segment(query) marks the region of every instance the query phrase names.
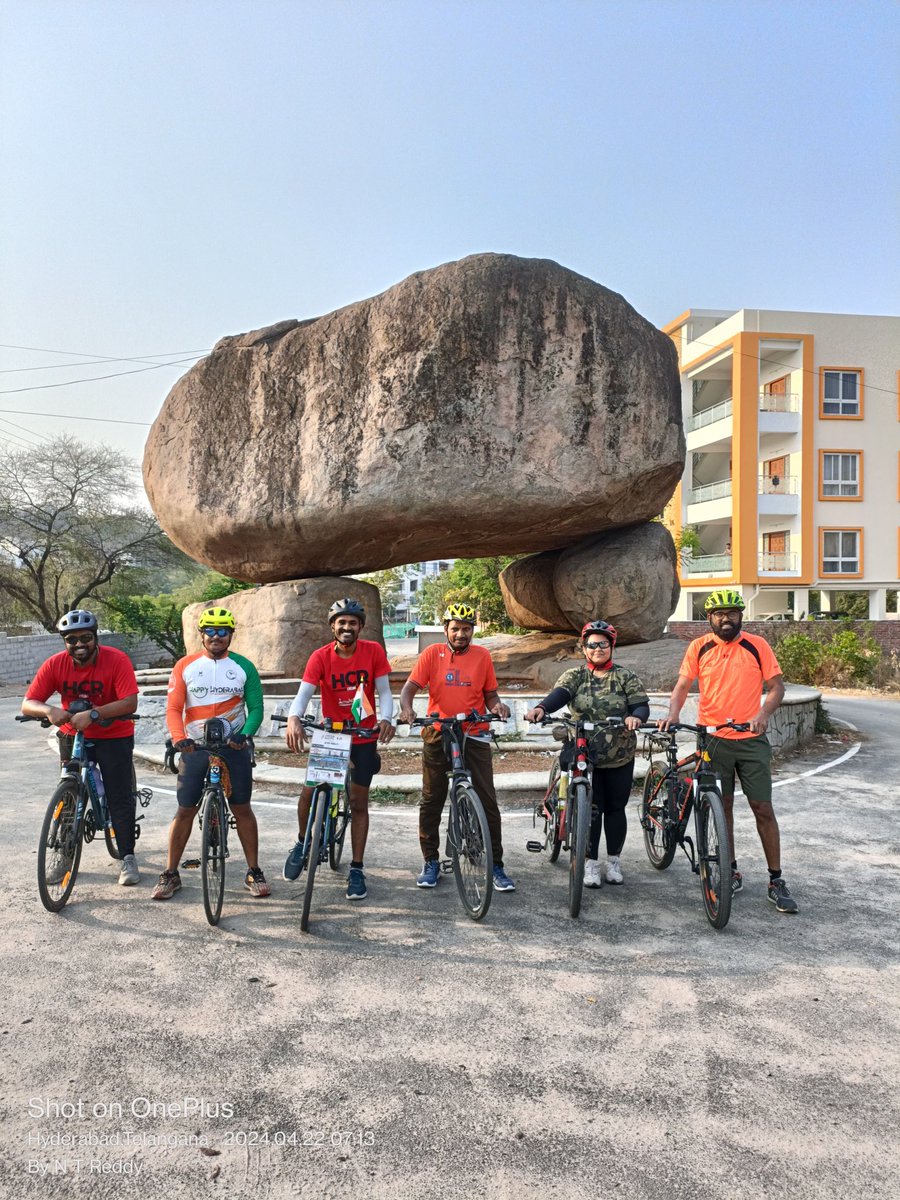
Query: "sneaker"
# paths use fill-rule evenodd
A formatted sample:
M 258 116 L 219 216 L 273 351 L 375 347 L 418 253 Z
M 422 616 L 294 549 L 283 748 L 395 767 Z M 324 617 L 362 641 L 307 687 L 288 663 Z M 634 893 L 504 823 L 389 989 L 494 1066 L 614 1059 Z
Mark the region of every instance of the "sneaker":
M 303 861 L 303 840 L 298 840 L 294 845 L 285 862 L 283 870 L 283 878 L 288 881 L 293 881 L 297 879 L 301 873 Z
M 118 880 L 119 886 L 136 886 L 140 881 L 140 875 L 135 855 L 129 854 L 123 857 Z
M 779 878 L 769 882 L 767 893 L 768 898 L 776 907 L 776 911 L 783 913 L 795 914 L 799 911 L 797 903 L 791 895 L 783 878 Z
M 362 868 L 352 867 L 349 870 L 347 891 L 346 895 L 348 900 L 354 901 L 366 898 L 367 892 L 364 873 Z
M 499 891 L 515 891 L 516 889 L 514 882 L 508 876 L 502 866 L 495 864 L 493 868 L 493 889 Z
M 182 885 L 179 873 L 177 869 L 172 871 L 165 870 L 160 876 L 158 882 L 151 894 L 151 899 L 156 900 L 165 900 L 170 898 L 177 891 L 181 889 Z
M 425 862 L 422 872 L 417 876 L 416 883 L 419 888 L 433 888 L 437 886 L 440 878 L 440 864 L 438 859 L 430 859 Z
M 58 855 L 46 869 L 46 884 L 51 887 L 61 885 L 67 872 L 71 869 L 72 860 Z
M 738 871 L 733 871 L 731 885 L 732 894 L 734 895 L 743 890 L 743 883 L 742 874 Z
M 259 898 L 267 897 L 271 894 L 269 886 L 265 878 L 263 871 L 258 867 L 248 868 L 244 881 L 244 887 L 250 892 L 252 896 Z
M 590 888 L 596 889 L 601 887 L 603 882 L 599 861 L 595 859 L 587 859 L 585 864 L 584 881 L 584 886 Z
M 620 860 L 619 856 L 610 856 L 607 863 L 605 878 L 606 882 L 613 885 L 620 885 L 624 883 L 624 879 L 620 864 Z

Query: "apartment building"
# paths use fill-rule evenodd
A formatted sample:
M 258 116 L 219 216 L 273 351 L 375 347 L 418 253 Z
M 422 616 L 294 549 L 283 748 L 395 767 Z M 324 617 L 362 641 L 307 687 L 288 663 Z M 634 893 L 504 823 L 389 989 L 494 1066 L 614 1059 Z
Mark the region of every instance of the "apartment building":
M 900 587 L 900 318 L 743 309 L 735 312 L 689 310 L 663 328 L 678 348 L 687 449 L 685 472 L 663 519 L 676 537 L 686 530 L 680 568 L 682 594 L 672 619 L 689 620 L 702 612 L 702 600 L 711 588 L 734 586 L 743 592 L 751 619 L 792 610 L 796 618 L 809 612 L 809 589 L 821 591 L 820 609 L 832 609 L 836 591 L 867 592 L 870 619 L 887 616 L 887 593 Z
M 409 564 L 404 567 L 400 587 L 400 595 L 396 605 L 396 619 L 414 624 L 420 618 L 418 595 L 422 585 L 426 580 L 444 572 L 450 568 L 456 559 L 447 560 L 430 560 Z

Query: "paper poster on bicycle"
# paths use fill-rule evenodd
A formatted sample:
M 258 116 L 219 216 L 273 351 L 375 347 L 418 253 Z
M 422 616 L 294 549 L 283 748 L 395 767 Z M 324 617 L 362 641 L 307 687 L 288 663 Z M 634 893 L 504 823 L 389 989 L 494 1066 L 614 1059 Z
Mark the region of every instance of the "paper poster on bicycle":
M 315 730 L 312 735 L 306 773 L 306 784 L 313 785 L 319 783 L 327 783 L 338 786 L 344 785 L 349 763 L 351 748 L 351 735 L 321 730 Z

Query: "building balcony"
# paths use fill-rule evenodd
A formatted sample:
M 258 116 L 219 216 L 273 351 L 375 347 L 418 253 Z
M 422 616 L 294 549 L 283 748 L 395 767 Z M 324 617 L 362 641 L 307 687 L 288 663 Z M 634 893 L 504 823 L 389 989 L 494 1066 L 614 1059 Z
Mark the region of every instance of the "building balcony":
M 783 476 L 761 475 L 758 478 L 758 512 L 760 516 L 794 516 L 800 513 L 799 478 L 791 475 Z
M 733 411 L 733 400 L 729 398 L 711 407 L 698 411 L 688 418 L 686 431 L 691 432 L 705 427 L 731 416 Z
M 730 576 L 732 572 L 732 554 L 726 554 L 685 556 L 682 561 L 682 573 L 692 576 L 704 575 L 717 576 Z
M 798 556 L 790 552 L 764 552 L 759 555 L 759 573 L 788 574 L 797 573 L 799 569 L 798 564 Z
M 690 491 L 688 503 L 693 504 L 699 504 L 711 500 L 716 500 L 732 496 L 732 482 L 730 478 L 721 480 L 697 486 Z
M 759 406 L 760 412 L 775 413 L 799 413 L 799 395 L 794 393 L 778 395 L 761 392 L 759 398 Z

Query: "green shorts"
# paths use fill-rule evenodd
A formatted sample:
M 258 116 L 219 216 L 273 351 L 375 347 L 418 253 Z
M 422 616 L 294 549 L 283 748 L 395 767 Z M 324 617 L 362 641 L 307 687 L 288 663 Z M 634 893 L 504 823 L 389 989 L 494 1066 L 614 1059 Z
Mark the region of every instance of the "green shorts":
M 710 737 L 708 741 L 708 751 L 713 769 L 720 776 L 723 796 L 734 796 L 736 774 L 746 797 L 758 803 L 771 803 L 772 796 L 771 760 L 773 751 L 764 734 L 747 738 L 733 739 Z

